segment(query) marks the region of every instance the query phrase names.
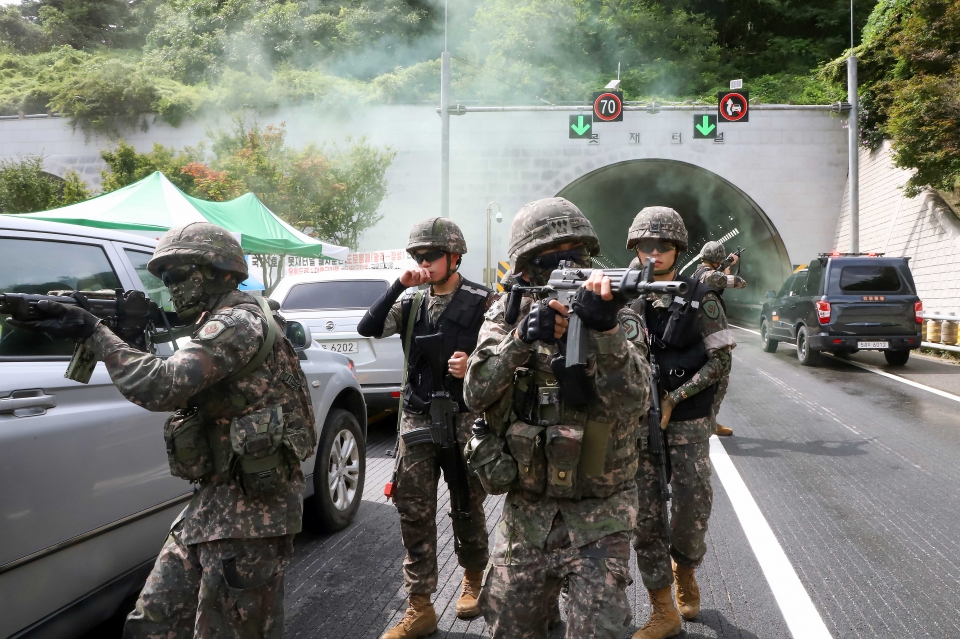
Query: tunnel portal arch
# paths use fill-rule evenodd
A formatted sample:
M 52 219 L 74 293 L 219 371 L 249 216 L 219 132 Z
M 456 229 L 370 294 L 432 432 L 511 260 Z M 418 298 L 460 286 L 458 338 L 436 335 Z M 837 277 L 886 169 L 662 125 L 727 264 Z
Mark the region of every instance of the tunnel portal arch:
M 611 164 L 587 173 L 556 193 L 576 204 L 591 221 L 600 238 L 603 256 L 615 266 L 626 266 L 635 255 L 625 248 L 627 229 L 635 216 L 643 207 L 657 205 L 675 208 L 683 218 L 690 236 L 688 250 L 680 259 L 681 266 L 691 261 L 707 241 L 716 240 L 736 229 L 739 233 L 724 244 L 728 252 L 744 246 L 741 274 L 749 283 L 746 289 L 727 291 L 724 300 L 733 316 L 757 317 L 766 290 L 778 289 L 793 269 L 783 241 L 770 219 L 752 198 L 727 180 L 712 172 L 690 163 L 664 159 L 636 159 Z M 689 276 L 696 266 L 691 266 L 683 272 Z

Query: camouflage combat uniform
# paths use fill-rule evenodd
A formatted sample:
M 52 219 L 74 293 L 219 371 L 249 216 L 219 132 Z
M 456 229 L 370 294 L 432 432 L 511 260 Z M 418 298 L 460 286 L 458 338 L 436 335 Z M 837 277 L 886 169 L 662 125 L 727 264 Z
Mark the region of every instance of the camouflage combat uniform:
M 711 466 L 708 439 L 716 429 L 715 414 L 709 416 L 685 421 L 670 421 L 665 431 L 672 468 L 672 489 L 670 547 L 666 543 L 661 516 L 661 507 L 657 469 L 652 456 L 647 451 L 647 439 L 641 438 L 640 466 L 637 476 L 640 507 L 634 546 L 641 576 L 647 590 L 657 590 L 670 586 L 673 580 L 670 558 L 687 567 L 698 567 L 706 551 L 705 536 L 712 505 Z M 697 323 L 707 351 L 708 361 L 691 379 L 669 394 L 676 404 L 715 384 L 728 375 L 735 341 L 732 332 L 728 327 L 722 305 L 714 292 L 707 292 L 697 313 Z M 671 296 L 648 295 L 646 302 L 656 308 L 666 308 L 671 303 Z
M 284 337 L 282 319 L 266 314 L 256 299 L 236 289 L 236 278 L 219 293 L 199 294 L 210 315 L 200 318 L 193 340 L 165 360 L 130 347 L 101 323 L 86 343 L 105 365 L 117 388 L 130 401 L 150 411 L 194 409 L 199 417 L 196 439 L 189 442 L 187 461 L 198 476 L 191 501 L 175 522 L 124 630 L 124 637 L 154 639 L 246 637 L 281 638 L 283 633 L 283 570 L 292 552 L 292 536 L 301 530 L 304 479 L 299 462 L 311 454 L 316 444 L 315 420 L 304 376 L 292 345 Z M 246 275 L 242 252 L 233 237 L 207 223 L 172 230 L 162 238 L 154 259 L 164 250 L 173 263 L 190 263 L 191 256 L 178 254 L 178 246 L 188 245 L 188 254 L 199 246 L 226 254 L 237 277 Z M 266 416 L 259 424 L 282 422 L 282 439 L 264 450 L 277 450 L 269 457 L 260 477 L 273 486 L 264 488 L 247 479 L 249 469 L 235 452 L 241 427 L 232 432 L 231 424 L 249 424 L 257 434 L 257 419 Z M 276 323 L 273 346 L 256 369 L 244 371 L 257 356 L 269 333 L 267 321 Z M 215 272 L 201 267 L 187 284 L 201 288 Z M 222 265 L 222 255 L 197 260 L 196 264 Z M 171 460 L 171 472 L 183 477 L 180 461 Z M 184 442 L 168 443 L 168 456 Z
M 733 275 L 729 275 L 720 270 L 713 269 L 709 264 L 702 264 L 694 271 L 693 278 L 707 284 L 722 294 L 723 289 L 732 288 L 736 289 L 745 288 L 747 284 L 743 278 Z M 724 398 L 729 384 L 730 374 L 729 370 L 718 382 L 714 405 L 714 418 L 718 415 L 721 404 Z
M 555 405 L 557 430 L 520 420 L 502 406 L 512 403 L 518 370 L 527 371 L 540 392 L 550 389 L 551 362 L 559 347 L 539 341 L 529 344 L 517 338 L 515 329 L 530 311 L 532 302 L 525 298 L 516 322 L 507 324 L 503 299 L 488 310 L 477 347 L 469 359 L 465 388 L 466 401 L 472 410 L 486 410 L 487 419 L 509 426 L 504 437 L 520 471 L 506 497 L 480 599 L 484 616 L 493 639 L 544 639 L 562 581 L 568 580 L 566 637 L 620 639 L 632 616 L 625 590 L 631 582 L 629 574 L 630 535 L 637 517 L 635 476 L 639 419 L 649 407 L 649 374 L 644 337 L 638 316 L 628 308 L 618 311 L 618 330 L 612 334 L 583 329 L 591 336 L 587 372 L 594 396 L 582 410 L 569 409 L 561 399 Z M 593 255 L 600 249 L 591 225 L 573 205 L 558 197 L 527 204 L 514 220 L 512 234 L 541 231 L 554 244 L 587 238 Z M 579 431 L 585 450 L 562 466 L 560 460 L 565 434 Z M 499 436 L 504 428 L 494 427 Z
M 396 492 L 393 499 L 399 513 L 403 545 L 407 552 L 403 567 L 405 588 L 408 594 L 433 594 L 436 590 L 438 577 L 436 512 L 438 483 L 441 475 L 437 446 L 427 443 L 405 447 L 401 438 Z M 467 571 L 482 571 L 488 562 L 488 536 L 483 505 L 486 494 L 478 479 L 471 475 L 469 480 L 470 517 L 466 519 L 451 519 L 457 541 L 456 552 L 459 564 Z M 454 294 L 439 296 L 428 290 L 422 299 L 431 323 L 435 324 L 452 299 Z M 380 337 L 387 337 L 399 333 L 402 323 L 402 300 L 392 306 Z M 400 433 L 430 426 L 430 415 L 418 415 L 403 410 L 400 421 Z M 457 439 L 462 445 L 470 439 L 470 428 L 477 416 L 471 412 L 458 415 Z

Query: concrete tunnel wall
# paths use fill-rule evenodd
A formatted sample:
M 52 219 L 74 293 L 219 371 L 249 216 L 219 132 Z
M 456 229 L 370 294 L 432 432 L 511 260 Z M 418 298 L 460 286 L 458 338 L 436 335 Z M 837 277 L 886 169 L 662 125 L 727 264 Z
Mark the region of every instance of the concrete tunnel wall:
M 782 272 L 785 264 L 804 262 L 817 253 L 832 248 L 846 175 L 846 120 L 829 113 L 794 110 L 754 110 L 749 123 L 720 125 L 724 143 L 692 139 L 694 116 L 711 111 L 626 111 L 623 122 L 597 124 L 598 145 L 567 138 L 568 112 L 473 113 L 451 119 L 451 217 L 463 227 L 471 250 L 464 260 L 464 274 L 480 281 L 485 259 L 486 207 L 494 199 L 501 205 L 505 223 L 493 225 L 493 260 L 506 259 L 508 227 L 515 213 L 525 202 L 563 192 L 583 177 L 604 167 L 637 160 L 659 160 L 669 180 L 692 176 L 684 188 L 696 193 L 704 185 L 726 184 L 752 204 L 732 207 L 761 211 L 787 255 L 777 252 L 775 270 Z M 381 106 L 347 114 L 320 112 L 307 108 L 287 109 L 257 117 L 261 125 L 286 122 L 289 144 L 344 142 L 347 136 L 366 136 L 371 143 L 396 149 L 398 155 L 387 173 L 390 189 L 380 209 L 385 217 L 361 237 L 360 251 L 402 248 L 411 223 L 439 213 L 440 121 L 433 106 Z M 74 167 L 92 184 L 99 184 L 99 149 L 109 145 L 111 140 L 74 131 L 65 119 L 0 120 L 0 158 L 15 158 L 19 154 L 43 154 L 46 170 L 59 175 Z M 153 121 L 147 129 L 126 131 L 125 139 L 142 152 L 150 149 L 154 141 L 179 148 L 205 140 L 207 130 L 232 126 L 229 113 L 216 118 L 176 127 Z M 625 202 L 613 218 L 623 225 L 619 239 L 615 228 L 605 231 L 604 250 L 621 249 L 629 221 L 624 211 L 638 211 L 643 203 L 639 196 L 632 204 Z M 598 225 L 607 229 L 602 206 L 585 205 Z M 772 266 L 751 256 L 744 265 L 763 273 Z M 699 167 L 703 172 L 688 173 L 686 167 Z M 763 295 L 759 282 L 750 284 Z

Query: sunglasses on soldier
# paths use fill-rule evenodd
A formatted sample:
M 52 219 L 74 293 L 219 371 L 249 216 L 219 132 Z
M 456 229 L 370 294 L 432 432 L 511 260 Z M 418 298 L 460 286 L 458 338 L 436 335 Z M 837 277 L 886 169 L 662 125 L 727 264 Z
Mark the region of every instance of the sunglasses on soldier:
M 161 273 L 160 278 L 164 285 L 168 287 L 186 281 L 198 269 L 198 265 L 181 265 L 168 268 Z
M 530 264 L 536 267 L 553 270 L 558 268 L 561 262 L 569 262 L 585 266 L 587 265 L 590 259 L 590 254 L 588 248 L 584 246 L 580 246 L 569 250 L 555 251 L 540 255 L 529 260 Z
M 672 251 L 676 249 L 676 245 L 672 242 L 654 239 L 641 239 L 636 245 L 636 249 L 643 253 L 653 253 L 655 249 L 662 254 Z
M 422 252 L 410 252 L 410 255 L 417 265 L 419 265 L 424 262 L 431 263 L 443 256 L 447 252 L 437 249 L 433 249 Z

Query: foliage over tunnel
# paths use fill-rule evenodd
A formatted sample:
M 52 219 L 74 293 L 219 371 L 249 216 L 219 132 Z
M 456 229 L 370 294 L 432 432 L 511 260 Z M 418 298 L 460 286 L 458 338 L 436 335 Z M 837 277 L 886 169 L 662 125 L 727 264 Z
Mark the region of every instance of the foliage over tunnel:
M 716 174 L 691 164 L 672 160 L 646 159 L 625 161 L 603 167 L 583 176 L 561 190 L 558 195 L 575 203 L 592 222 L 600 238 L 603 256 L 620 268 L 626 266 L 635 255 L 625 248 L 627 231 L 635 215 L 644 207 L 657 205 L 675 208 L 683 217 L 690 236 L 688 250 L 679 257 L 681 267 L 693 260 L 707 241 L 717 240 L 734 231 L 736 235 L 724 244 L 729 252 L 744 246 L 740 273 L 748 282 L 747 289 L 726 291 L 724 300 L 731 315 L 740 317 L 756 315 L 766 290 L 778 289 L 793 270 L 780 234 L 760 207 L 742 191 Z M 693 273 L 694 265 L 683 271 L 688 276 Z

